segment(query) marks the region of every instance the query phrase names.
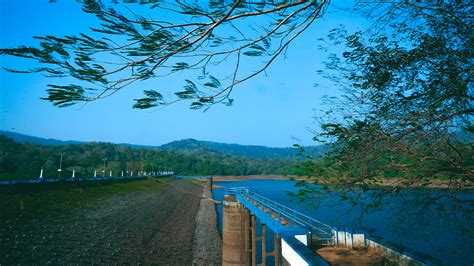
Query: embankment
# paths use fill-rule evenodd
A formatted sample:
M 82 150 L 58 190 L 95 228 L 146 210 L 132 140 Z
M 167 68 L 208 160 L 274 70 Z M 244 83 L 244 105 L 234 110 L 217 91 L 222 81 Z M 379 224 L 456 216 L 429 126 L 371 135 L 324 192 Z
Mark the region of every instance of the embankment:
M 193 261 L 193 242 L 196 226 L 196 218 L 202 193 L 202 187 L 188 180 L 166 178 L 125 181 L 116 181 L 46 184 L 35 184 L 4 187 L 0 188 L 0 263 L 5 265 L 22 264 L 141 264 L 191 265 Z
M 222 260 L 222 241 L 218 231 L 218 218 L 217 216 L 215 202 L 212 198 L 212 183 L 210 179 L 206 179 L 206 182 L 203 182 L 203 192 L 196 218 L 196 226 L 193 247 L 193 265 L 220 265 Z

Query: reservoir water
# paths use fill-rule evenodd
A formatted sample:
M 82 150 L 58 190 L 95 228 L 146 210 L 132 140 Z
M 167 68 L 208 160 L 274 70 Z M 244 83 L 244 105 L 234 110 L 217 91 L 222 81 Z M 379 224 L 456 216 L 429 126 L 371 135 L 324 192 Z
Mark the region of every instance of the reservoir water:
M 362 209 L 347 202 L 342 202 L 337 195 L 328 196 L 325 200 L 318 199 L 320 204 L 316 209 L 312 204 L 302 203 L 297 203 L 295 199 L 287 194 L 288 191 L 296 192 L 294 185 L 297 181 L 287 180 L 250 180 L 234 182 L 213 182 L 223 188 L 213 190 L 213 195 L 216 200 L 222 200 L 226 188 L 237 187 L 248 187 L 255 192 L 299 211 L 332 226 L 355 229 L 360 228 L 366 231 L 369 235 L 381 237 L 385 240 L 415 251 L 423 253 L 440 260 L 447 264 L 454 265 L 474 265 L 474 238 L 473 205 L 454 211 L 456 202 L 444 202 L 436 207 L 428 207 L 422 202 L 416 202 L 423 196 L 429 195 L 437 197 L 431 197 L 445 200 L 447 197 L 439 197 L 444 193 L 452 193 L 441 189 L 408 190 L 403 192 L 401 196 L 394 198 L 386 205 L 375 210 L 370 209 L 362 215 Z M 474 191 L 464 191 L 460 198 L 474 202 Z M 219 224 L 221 232 L 222 220 L 222 205 L 218 205 Z M 269 251 L 273 248 L 270 242 Z M 403 197 L 403 201 L 397 199 Z

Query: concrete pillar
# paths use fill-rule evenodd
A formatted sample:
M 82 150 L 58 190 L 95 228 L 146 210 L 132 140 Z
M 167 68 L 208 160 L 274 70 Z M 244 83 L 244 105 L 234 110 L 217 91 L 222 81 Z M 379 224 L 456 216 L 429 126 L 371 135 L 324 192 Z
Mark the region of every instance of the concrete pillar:
M 72 178 L 75 178 L 75 169 L 73 169 L 72 174 Z
M 244 208 L 243 210 L 244 214 L 244 224 L 243 228 L 244 238 L 243 237 L 244 243 L 244 247 L 243 254 L 244 252 L 245 265 L 250 265 L 250 258 L 251 254 L 250 245 L 250 214 L 248 209 Z
M 252 257 L 252 266 L 256 266 L 257 252 L 256 244 L 257 240 L 256 233 L 257 226 L 256 223 L 256 219 L 255 215 L 252 214 L 251 217 L 251 226 L 252 234 L 251 238 L 252 242 L 251 241 Z
M 39 179 L 42 180 L 43 178 L 43 167 L 41 167 Z
M 222 265 L 243 265 L 244 263 L 242 260 L 242 228 L 240 216 L 241 214 L 241 210 L 235 197 L 235 195 L 225 195 L 225 199 L 223 202 L 223 244 Z
M 98 177 L 97 176 L 97 170 L 95 170 L 94 173 L 94 178 Z
M 110 170 L 109 175 L 109 177 L 112 177 L 112 170 Z
M 280 266 L 282 261 L 281 260 L 281 237 L 274 233 L 274 250 L 275 266 Z
M 122 170 L 121 174 L 122 178 L 124 176 L 124 172 Z
M 261 239 L 262 243 L 262 266 L 266 266 L 266 260 L 267 256 L 266 249 L 266 226 L 263 222 L 262 225 L 262 235 Z

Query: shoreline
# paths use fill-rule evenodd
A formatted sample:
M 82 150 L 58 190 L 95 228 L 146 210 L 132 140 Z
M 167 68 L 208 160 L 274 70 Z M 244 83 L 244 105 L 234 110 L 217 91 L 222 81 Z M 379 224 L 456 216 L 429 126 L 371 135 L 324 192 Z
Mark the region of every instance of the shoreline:
M 300 178 L 295 176 L 275 175 L 245 175 L 239 176 L 231 175 L 227 176 L 219 175 L 214 175 L 216 176 L 212 176 L 213 181 L 218 182 L 233 182 L 237 181 L 256 180 L 299 180 Z
M 470 184 L 465 182 L 463 183 L 457 180 L 433 180 L 427 185 L 421 185 L 421 181 L 413 181 L 413 183 L 407 185 L 406 183 L 407 179 L 397 178 L 387 178 L 385 179 L 376 179 L 372 185 L 374 189 L 381 188 L 387 188 L 400 187 L 408 189 L 413 188 L 421 188 L 444 189 L 448 189 L 465 190 L 474 189 L 474 184 Z M 307 181 L 311 181 L 312 178 L 292 176 L 278 175 L 249 175 L 237 176 L 233 175 L 227 176 L 217 175 L 213 176 L 213 180 L 217 182 L 232 182 L 254 180 L 284 180 Z M 321 181 L 325 182 L 328 185 L 333 185 L 338 186 L 336 179 L 322 179 Z

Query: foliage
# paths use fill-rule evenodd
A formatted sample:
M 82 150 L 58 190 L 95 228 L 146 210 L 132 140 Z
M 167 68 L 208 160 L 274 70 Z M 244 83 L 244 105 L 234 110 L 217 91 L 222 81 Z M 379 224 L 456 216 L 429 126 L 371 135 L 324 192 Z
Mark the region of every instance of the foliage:
M 374 31 L 358 32 L 347 35 L 344 29 L 334 29 L 329 36 L 330 45 L 345 44 L 345 50 L 341 55 L 330 54 L 325 70 L 320 73 L 338 86 L 342 93 L 342 97 L 326 99 L 331 109 L 318 117 L 321 127 L 321 133 L 315 135 L 314 140 L 331 146 L 326 155 L 318 158 L 311 158 L 301 165 L 299 174 L 307 176 L 306 180 L 298 183 L 300 190 L 294 196 L 303 201 L 309 201 L 316 205 L 327 200 L 329 195 L 337 193 L 341 200 L 356 206 L 361 218 L 367 213 L 400 201 L 399 207 L 410 212 L 396 223 L 408 223 L 418 227 L 422 224 L 439 223 L 455 223 L 463 226 L 472 219 L 474 202 L 471 190 L 474 186 L 474 135 L 473 116 L 474 90 L 472 81 L 473 43 L 472 3 L 461 1 L 448 1 L 439 4 L 401 2 L 387 5 L 392 7 L 389 13 L 377 13 L 385 26 Z M 369 5 L 371 13 L 382 5 Z M 461 227 L 468 234 L 472 234 L 472 228 Z M 397 16 L 404 13 L 403 19 Z M 447 189 L 432 189 L 442 187 Z
M 64 152 L 62 177 L 70 177 L 74 168 L 76 177 L 91 177 L 96 169 L 98 175 L 108 175 L 110 170 L 115 175 L 121 175 L 122 170 L 126 174 L 131 172 L 148 171 L 172 170 L 178 175 L 240 175 L 263 174 L 292 174 L 295 161 L 284 159 L 253 159 L 216 153 L 211 151 L 203 153 L 191 152 L 180 152 L 169 150 L 149 149 L 125 147 L 120 145 L 104 143 L 90 143 L 56 146 L 45 146 L 28 143 L 22 144 L 0 135 L 0 179 L 31 179 L 39 177 L 40 168 L 44 167 L 44 176 L 48 178 L 54 178 L 58 176 L 57 169 L 59 162 L 59 154 Z
M 322 14 L 329 1 L 243 1 L 154 1 L 144 6 L 138 5 L 110 7 L 98 0 L 83 0 L 83 11 L 97 18 L 98 26 L 90 26 L 90 31 L 61 37 L 48 35 L 35 37 L 39 42 L 39 47 L 28 47 L 24 46 L 0 49 L 0 54 L 31 59 L 38 63 L 39 67 L 22 70 L 5 68 L 14 73 L 42 73 L 58 82 L 61 77 L 71 77 L 75 79 L 74 84 L 50 84 L 47 90 L 49 96 L 44 98 L 59 107 L 65 107 L 81 102 L 86 102 L 107 97 L 135 83 L 162 77 L 176 73 L 185 72 L 195 78 L 186 79 L 183 91 L 172 88 L 152 88 L 144 91 L 145 97 L 136 99 L 134 108 L 143 109 L 170 104 L 178 101 L 189 100 L 191 109 L 199 109 L 216 103 L 233 104 L 230 95 L 234 86 L 262 73 L 288 46 Z M 175 96 L 166 100 L 160 91 L 171 89 Z M 259 57 L 268 61 L 254 61 L 252 57 Z M 256 62 L 249 67 L 244 61 Z M 211 75 L 211 71 L 217 72 L 220 76 Z
M 316 140 L 333 140 L 331 152 L 318 162 L 317 174 L 332 178 L 337 177 L 337 182 L 346 186 L 367 187 L 376 183 L 378 178 L 396 177 L 402 179 L 400 186 L 428 186 L 434 179 L 451 179 L 450 188 L 460 188 L 474 183 L 474 142 L 458 138 L 459 134 L 472 136 L 474 129 L 472 122 L 474 93 L 472 73 L 474 35 L 472 31 L 472 4 L 459 1 L 439 4 L 432 6 L 396 6 L 408 10 L 418 9 L 417 22 L 410 25 L 400 22 L 385 29 L 386 33 L 370 34 L 358 32 L 345 37 L 346 50 L 342 57 L 331 56 L 324 75 L 340 87 L 344 94 L 342 99 L 332 101 L 334 113 L 321 122 L 323 133 L 315 137 Z M 334 41 L 341 41 L 339 34 L 329 36 Z

